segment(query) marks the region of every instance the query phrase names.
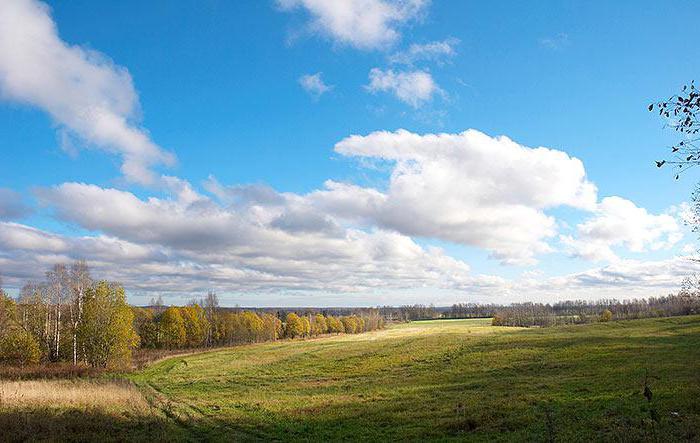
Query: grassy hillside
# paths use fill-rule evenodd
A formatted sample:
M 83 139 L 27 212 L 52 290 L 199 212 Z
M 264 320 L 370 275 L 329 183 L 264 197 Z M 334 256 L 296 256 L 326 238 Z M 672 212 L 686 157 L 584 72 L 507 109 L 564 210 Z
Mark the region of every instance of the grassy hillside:
M 700 319 L 696 316 L 529 330 L 491 327 L 487 320 L 464 320 L 416 322 L 362 335 L 260 344 L 167 360 L 131 376 L 153 401 L 189 435 L 212 439 L 234 436 L 240 439 L 379 440 L 411 439 L 530 440 L 699 440 L 700 434 Z M 642 394 L 646 372 L 653 396 L 650 404 Z

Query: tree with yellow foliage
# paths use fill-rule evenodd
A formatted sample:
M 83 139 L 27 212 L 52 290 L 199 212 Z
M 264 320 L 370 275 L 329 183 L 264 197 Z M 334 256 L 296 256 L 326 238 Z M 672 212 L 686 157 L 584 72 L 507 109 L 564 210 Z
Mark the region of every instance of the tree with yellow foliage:
M 292 338 L 300 337 L 304 335 L 304 324 L 301 318 L 297 314 L 293 313 L 288 313 L 286 317 L 285 326 L 285 337 Z
M 240 325 L 242 329 L 242 334 L 245 338 L 245 341 L 249 343 L 257 342 L 262 340 L 264 329 L 264 323 L 256 313 L 250 311 L 246 311 L 240 314 L 241 320 Z
M 267 341 L 272 341 L 276 340 L 281 337 L 284 331 L 282 321 L 275 315 L 268 313 L 266 313 L 261 316 L 264 326 L 263 339 Z
M 344 327 L 345 332 L 348 333 L 356 333 L 358 325 L 357 326 L 356 318 L 353 316 L 344 316 L 340 319 Z
M 210 325 L 206 317 L 205 311 L 197 304 L 193 304 L 179 309 L 184 323 L 185 331 L 185 342 L 186 346 L 193 347 L 203 346 L 208 336 L 209 329 Z
M 336 317 L 330 316 L 328 316 L 327 319 L 328 332 L 337 334 L 345 332 L 345 328 L 343 322 L 341 322 L 341 320 Z
M 0 362 L 8 363 L 23 366 L 29 364 L 38 364 L 41 354 L 38 343 L 34 337 L 22 327 L 17 320 L 16 313 L 16 306 L 13 300 L 3 292 L 0 287 Z
M 310 336 L 311 332 L 311 323 L 309 319 L 309 317 L 305 316 L 301 317 L 303 328 L 303 336 L 306 337 Z
M 163 313 L 159 321 L 160 343 L 168 349 L 173 349 L 178 348 L 184 345 L 186 340 L 186 331 L 184 321 L 178 308 L 171 306 Z
M 613 313 L 608 309 L 604 309 L 600 315 L 600 321 L 603 322 L 607 322 L 613 319 Z
M 80 343 L 80 347 L 83 351 L 85 360 L 94 367 L 126 367 L 130 362 L 132 349 L 139 345 L 139 337 L 133 327 L 134 314 L 127 303 L 123 287 L 105 281 L 101 281 L 86 289 L 83 304 L 83 315 L 78 332 Z
M 328 332 L 328 327 L 326 319 L 322 314 L 316 314 L 313 318 L 311 325 L 311 335 L 318 335 L 324 334 Z

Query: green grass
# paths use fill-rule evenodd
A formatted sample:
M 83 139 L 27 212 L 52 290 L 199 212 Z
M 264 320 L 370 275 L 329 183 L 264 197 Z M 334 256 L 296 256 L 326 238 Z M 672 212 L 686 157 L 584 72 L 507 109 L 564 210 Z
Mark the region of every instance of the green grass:
M 158 408 L 177 425 L 185 438 L 215 440 L 395 440 L 578 441 L 700 440 L 700 316 L 695 316 L 537 329 L 495 328 L 486 320 L 420 321 L 370 333 L 302 341 L 285 341 L 246 346 L 165 360 L 130 376 Z M 652 377 L 653 401 L 649 404 L 641 394 L 646 370 Z

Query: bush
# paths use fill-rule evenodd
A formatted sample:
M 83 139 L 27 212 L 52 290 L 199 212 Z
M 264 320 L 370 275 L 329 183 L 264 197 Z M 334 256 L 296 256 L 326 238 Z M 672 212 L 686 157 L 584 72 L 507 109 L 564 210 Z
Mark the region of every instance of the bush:
M 501 326 L 505 325 L 505 320 L 503 317 L 503 316 L 498 313 L 494 315 L 492 319 L 492 326 Z
M 41 355 L 40 349 L 38 344 L 32 335 L 22 329 L 16 328 L 7 332 L 5 336 L 0 339 L 0 362 L 22 366 L 38 363 Z
M 607 322 L 613 319 L 613 314 L 610 310 L 606 309 L 600 314 L 600 321 L 603 322 Z

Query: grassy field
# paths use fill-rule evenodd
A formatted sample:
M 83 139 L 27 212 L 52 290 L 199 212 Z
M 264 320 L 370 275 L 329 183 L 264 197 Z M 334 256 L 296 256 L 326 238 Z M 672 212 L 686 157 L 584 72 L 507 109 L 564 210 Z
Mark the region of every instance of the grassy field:
M 415 322 L 365 334 L 259 344 L 168 359 L 128 376 L 144 395 L 128 403 L 142 406 L 79 406 L 98 415 L 97 421 L 115 418 L 104 438 L 158 440 L 172 434 L 172 439 L 213 440 L 385 440 L 582 441 L 700 441 L 700 316 L 615 322 L 543 329 L 495 328 L 486 320 L 454 320 Z M 642 394 L 646 373 L 653 396 L 650 403 Z M 50 420 L 59 421 L 57 407 Z M 49 407 L 32 405 L 37 410 Z

